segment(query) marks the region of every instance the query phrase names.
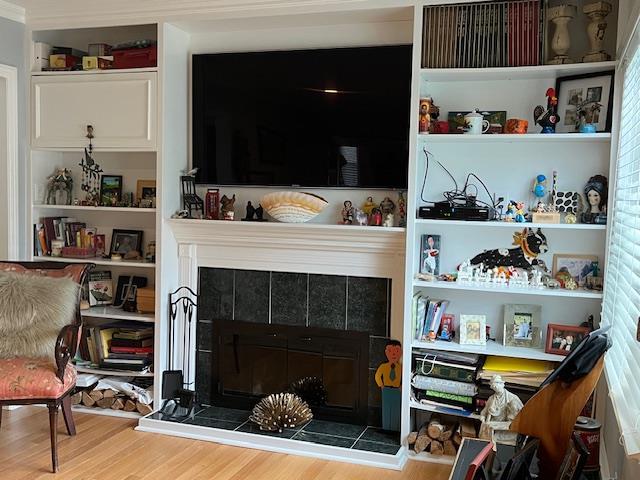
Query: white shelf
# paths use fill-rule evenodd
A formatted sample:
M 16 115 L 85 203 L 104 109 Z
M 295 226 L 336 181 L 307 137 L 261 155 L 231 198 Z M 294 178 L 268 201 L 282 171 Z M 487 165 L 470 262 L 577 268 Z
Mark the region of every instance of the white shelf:
M 200 226 L 208 226 L 214 228 L 221 228 L 228 227 L 243 228 L 248 230 L 259 228 L 269 232 L 272 229 L 294 229 L 315 231 L 322 230 L 331 231 L 356 232 L 366 232 L 373 233 L 377 232 L 390 233 L 403 233 L 407 230 L 403 227 L 368 226 L 318 223 L 309 222 L 303 223 L 288 223 L 276 221 L 258 222 L 243 221 L 237 220 L 233 221 L 217 220 L 195 219 L 168 219 L 167 221 L 170 225 L 181 226 L 191 225 Z
M 32 205 L 34 209 L 61 210 L 73 210 L 103 212 L 149 213 L 156 213 L 156 208 L 144 208 L 122 207 L 91 206 L 73 205 L 57 205 L 36 204 Z
M 81 316 L 83 317 L 102 318 L 118 320 L 130 320 L 151 323 L 155 323 L 155 316 L 151 314 L 144 314 L 132 312 L 127 312 L 119 308 L 111 306 L 94 306 L 89 309 L 81 311 Z
M 58 71 L 41 71 L 31 72 L 31 76 L 55 76 L 78 75 L 110 74 L 112 74 L 154 72 L 158 71 L 157 67 L 146 67 L 142 68 L 118 69 L 87 70 L 67 71 L 66 70 Z
M 409 460 L 420 461 L 449 465 L 453 465 L 456 457 L 444 455 L 433 455 L 427 452 L 424 452 L 417 454 L 412 450 L 407 450 L 407 455 Z
M 76 365 L 76 369 L 78 373 L 87 373 L 91 374 L 108 376 L 129 377 L 138 377 L 153 378 L 154 374 L 153 372 L 148 372 L 142 373 L 133 371 L 125 370 L 113 370 L 107 369 L 93 368 L 81 366 Z
M 75 405 L 71 407 L 73 411 L 79 413 L 100 415 L 123 418 L 128 419 L 140 419 L 142 416 L 139 412 L 127 412 L 123 410 L 104 409 L 97 407 L 88 407 L 80 405 Z
M 456 290 L 473 291 L 504 294 L 506 293 L 515 294 L 545 296 L 565 297 L 572 298 L 601 299 L 603 293 L 582 289 L 573 290 L 541 288 L 540 289 L 532 288 L 513 287 L 497 286 L 489 287 L 482 285 L 477 285 L 464 283 L 440 281 L 433 281 L 433 282 L 418 280 L 414 280 L 413 287 Z
M 508 357 L 559 362 L 565 359 L 565 356 L 546 353 L 542 350 L 523 347 L 517 347 L 505 346 L 495 341 L 488 341 L 485 346 L 461 345 L 455 341 L 449 342 L 436 340 L 435 342 L 429 342 L 413 340 L 412 347 L 417 348 L 454 352 Z
M 568 224 L 562 223 L 558 224 L 536 223 L 522 223 L 498 221 L 469 221 L 457 220 L 435 219 L 425 219 L 417 218 L 415 224 L 435 225 L 479 227 L 506 228 L 514 229 L 518 230 L 526 227 L 547 229 L 568 230 L 583 230 L 606 231 L 606 225 L 586 224 Z
M 62 257 L 40 256 L 34 256 L 34 261 L 49 261 L 65 263 L 92 263 L 96 265 L 118 267 L 122 266 L 124 267 L 147 268 L 155 268 L 155 264 L 137 261 L 127 261 L 129 260 L 113 261 L 111 259 L 95 258 L 89 258 L 83 259 Z
M 426 411 L 434 413 L 456 416 L 467 418 L 475 420 L 480 420 L 480 416 L 467 411 L 427 404 L 420 403 L 412 398 L 409 403 L 410 408 L 418 410 Z
M 479 135 L 457 134 L 418 134 L 419 139 L 426 143 L 430 142 L 435 143 L 516 143 L 525 142 L 610 142 L 611 138 L 611 133 L 558 133 L 550 134 L 529 133 L 525 134 L 485 134 Z
M 555 78 L 565 76 L 614 70 L 616 66 L 616 61 L 581 63 L 558 65 L 549 65 L 514 67 L 468 68 L 427 68 L 421 69 L 421 75 L 423 80 L 431 82 L 491 81 L 500 80 L 522 80 Z

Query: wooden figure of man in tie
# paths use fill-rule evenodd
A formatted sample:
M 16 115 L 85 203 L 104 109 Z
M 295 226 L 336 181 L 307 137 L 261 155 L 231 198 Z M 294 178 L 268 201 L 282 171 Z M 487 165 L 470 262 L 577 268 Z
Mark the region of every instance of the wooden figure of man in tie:
M 396 431 L 400 431 L 401 403 L 401 390 L 402 366 L 400 362 L 402 355 L 402 347 L 400 342 L 396 340 L 389 340 L 385 347 L 385 352 L 388 362 L 382 363 L 378 368 L 375 374 L 375 380 L 377 384 L 382 390 L 382 425 L 384 430 Z

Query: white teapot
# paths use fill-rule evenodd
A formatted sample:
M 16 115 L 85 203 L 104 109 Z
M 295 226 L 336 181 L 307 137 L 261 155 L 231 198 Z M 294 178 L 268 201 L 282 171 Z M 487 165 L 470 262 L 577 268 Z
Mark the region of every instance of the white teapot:
M 464 116 L 466 129 L 464 133 L 466 134 L 479 135 L 487 132 L 490 127 L 490 123 L 484 119 L 483 115 L 479 113 L 477 109 L 476 109 Z

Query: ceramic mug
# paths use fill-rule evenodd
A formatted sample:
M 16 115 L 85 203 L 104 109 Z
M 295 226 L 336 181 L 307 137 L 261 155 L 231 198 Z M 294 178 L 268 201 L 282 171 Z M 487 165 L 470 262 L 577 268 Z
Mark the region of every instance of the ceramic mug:
M 528 121 L 521 119 L 517 119 L 508 119 L 505 126 L 505 133 L 510 134 L 523 134 L 527 133 L 528 129 Z
M 467 129 L 465 131 L 466 134 L 480 135 L 488 131 L 490 127 L 490 123 L 486 120 L 479 114 L 470 114 L 465 117 L 465 121 L 467 125 Z

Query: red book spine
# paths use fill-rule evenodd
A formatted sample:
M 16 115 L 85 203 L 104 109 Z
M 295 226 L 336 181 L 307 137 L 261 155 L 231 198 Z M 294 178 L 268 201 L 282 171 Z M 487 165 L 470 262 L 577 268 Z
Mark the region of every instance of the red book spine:
M 146 354 L 153 353 L 153 347 L 122 347 L 112 346 L 110 350 L 113 353 L 117 353 Z

